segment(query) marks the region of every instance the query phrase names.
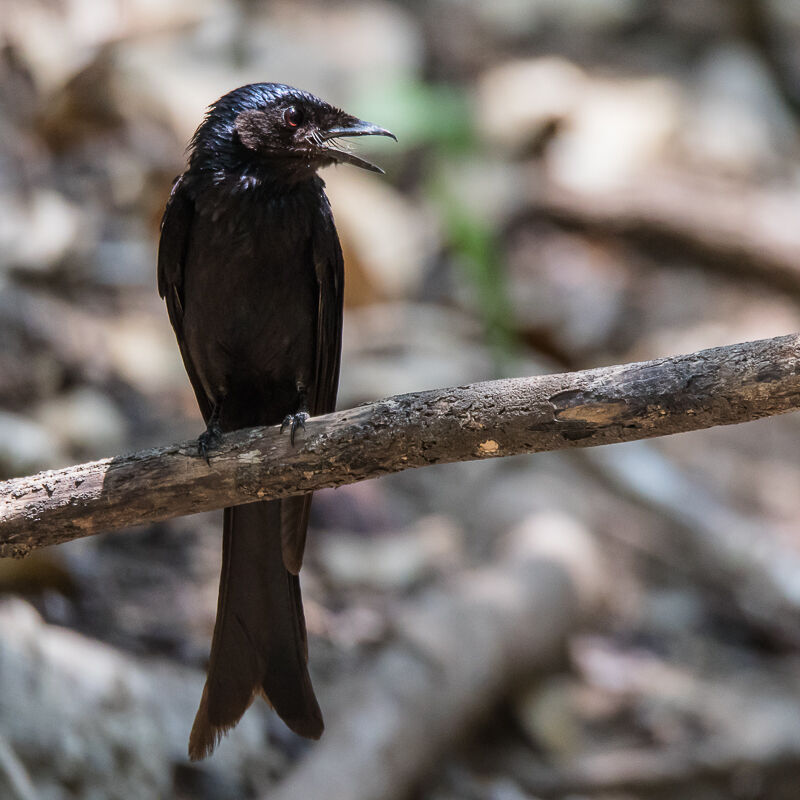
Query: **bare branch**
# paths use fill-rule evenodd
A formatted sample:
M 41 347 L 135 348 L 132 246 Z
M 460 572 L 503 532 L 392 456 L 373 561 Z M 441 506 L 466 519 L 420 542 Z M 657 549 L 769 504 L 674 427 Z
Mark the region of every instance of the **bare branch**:
M 701 179 L 672 173 L 659 174 L 648 181 L 598 196 L 571 191 L 552 185 L 546 186 L 540 198 L 522 214 L 516 224 L 541 216 L 563 226 L 621 236 L 659 253 L 680 253 L 683 259 L 689 254 L 698 261 L 727 274 L 757 279 L 795 297 L 800 293 L 800 232 L 794 222 L 798 212 L 798 199 L 780 191 L 708 184 Z
M 800 408 L 800 335 L 787 336 L 717 348 L 682 356 L 571 373 L 503 380 L 404 395 L 309 420 L 304 435 L 293 449 L 277 427 L 247 429 L 227 435 L 208 466 L 197 454 L 196 441 L 143 451 L 0 483 L 0 556 L 20 556 L 36 548 L 113 529 L 216 508 L 336 486 L 427 465 L 623 442 L 752 420 Z

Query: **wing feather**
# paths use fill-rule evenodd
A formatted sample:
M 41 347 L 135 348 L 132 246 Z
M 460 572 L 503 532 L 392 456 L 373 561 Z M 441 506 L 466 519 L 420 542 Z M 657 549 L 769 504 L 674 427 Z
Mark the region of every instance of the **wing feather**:
M 309 410 L 313 416 L 332 412 L 335 408 L 340 366 L 343 310 L 344 265 L 342 253 L 329 203 L 325 197 L 321 215 L 313 233 L 312 251 L 318 286 L 318 297 L 315 376 L 313 396 L 309 400 Z M 311 499 L 311 494 L 286 499 L 283 503 L 282 549 L 284 563 L 287 569 L 294 574 L 298 573 L 302 564 Z
M 174 181 L 162 220 L 157 266 L 159 295 L 165 299 L 169 318 L 176 336 L 185 367 L 197 399 L 204 420 L 208 421 L 212 410 L 212 404 L 204 390 L 197 371 L 190 358 L 183 334 L 183 318 L 185 267 L 195 216 L 195 206 L 184 174 Z

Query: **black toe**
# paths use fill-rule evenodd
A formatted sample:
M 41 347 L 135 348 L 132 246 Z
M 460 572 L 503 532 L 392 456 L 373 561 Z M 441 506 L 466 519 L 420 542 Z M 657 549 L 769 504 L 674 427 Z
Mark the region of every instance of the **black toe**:
M 206 460 L 207 464 L 210 464 L 209 452 L 218 446 L 222 438 L 222 432 L 218 426 L 209 426 L 198 438 L 198 451 L 200 456 Z
M 295 434 L 298 427 L 305 430 L 305 422 L 309 417 L 309 413 L 302 411 L 292 414 L 287 414 L 283 421 L 282 421 L 280 430 L 282 434 L 287 426 L 290 430 L 290 441 L 292 445 L 294 445 L 295 439 Z

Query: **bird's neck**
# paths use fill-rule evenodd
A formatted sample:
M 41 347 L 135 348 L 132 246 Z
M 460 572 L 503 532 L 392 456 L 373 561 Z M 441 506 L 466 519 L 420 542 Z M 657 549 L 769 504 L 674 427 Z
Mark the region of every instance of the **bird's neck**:
M 309 213 L 314 212 L 327 203 L 324 191 L 324 183 L 318 175 L 314 174 L 304 180 L 286 181 L 279 176 L 246 171 L 242 173 L 194 173 L 188 181 L 198 212 L 216 224 L 224 217 L 235 220 L 246 218 L 257 223 L 258 227 L 277 225 L 296 232 L 303 227 L 302 221 L 310 219 Z
M 225 169 L 194 171 L 193 183 L 200 189 L 211 189 L 217 192 L 224 192 L 232 196 L 248 197 L 255 199 L 283 198 L 292 195 L 318 194 L 324 190 L 325 183 L 317 173 L 317 167 L 293 163 L 277 167 L 260 165 L 250 165 L 235 170 Z

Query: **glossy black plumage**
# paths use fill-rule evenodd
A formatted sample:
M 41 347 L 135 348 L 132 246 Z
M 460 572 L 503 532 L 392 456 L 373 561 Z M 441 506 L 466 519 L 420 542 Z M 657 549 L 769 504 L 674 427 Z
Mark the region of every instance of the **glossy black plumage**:
M 164 215 L 158 261 L 158 281 L 192 386 L 208 428 L 199 445 L 204 454 L 218 432 L 262 424 L 277 424 L 300 413 L 320 414 L 334 410 L 339 371 L 343 290 L 343 261 L 331 211 L 317 168 L 339 161 L 378 170 L 335 144 L 338 137 L 390 133 L 353 117 L 304 92 L 279 84 L 256 84 L 235 90 L 214 103 L 192 140 L 188 171 L 176 180 Z M 299 582 L 311 496 L 225 509 L 220 593 L 207 682 L 190 739 L 189 754 L 194 759 L 210 754 L 222 733 L 234 726 L 258 692 L 264 695 L 287 724 L 299 734 L 317 739 L 324 725 L 308 674 L 306 636 Z

